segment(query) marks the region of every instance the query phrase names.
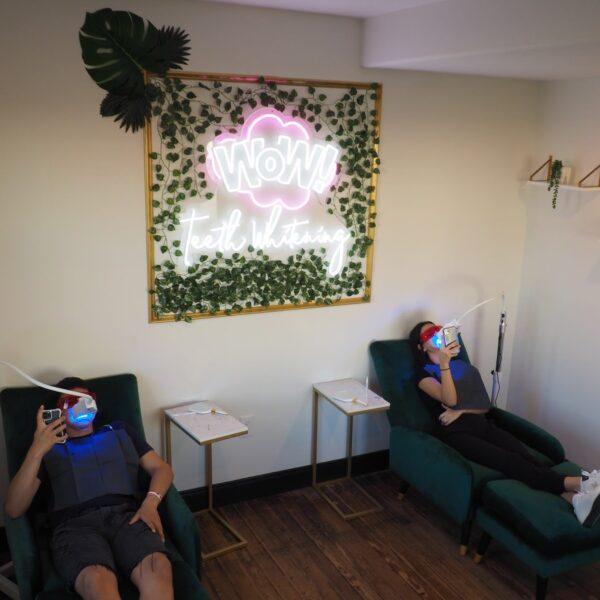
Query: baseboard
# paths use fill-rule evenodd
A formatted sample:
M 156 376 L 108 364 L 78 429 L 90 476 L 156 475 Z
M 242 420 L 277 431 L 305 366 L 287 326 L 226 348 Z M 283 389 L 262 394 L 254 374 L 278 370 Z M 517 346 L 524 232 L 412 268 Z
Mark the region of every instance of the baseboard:
M 310 465 L 260 475 L 213 485 L 214 502 L 216 506 L 220 506 L 232 503 L 280 493 L 309 486 L 311 484 L 312 470 Z M 352 460 L 352 475 L 359 475 L 388 469 L 389 462 L 389 450 L 383 450 L 370 453 L 354 456 Z M 340 477 L 346 473 L 346 459 L 339 459 L 318 464 L 318 477 L 320 481 Z M 206 487 L 198 487 L 180 492 L 186 503 L 192 511 L 200 510 L 207 506 L 207 492 Z M 5 529 L 2 525 L 0 529 L 0 564 L 10 559 Z
M 213 497 L 215 506 L 221 506 L 232 503 L 280 493 L 306 487 L 311 484 L 312 470 L 310 465 L 289 469 L 217 484 L 213 485 Z M 383 450 L 352 457 L 352 475 L 359 475 L 388 469 L 389 463 L 389 450 Z M 346 474 L 346 459 L 339 459 L 318 464 L 318 477 L 319 481 L 341 477 Z M 196 511 L 206 507 L 207 503 L 207 491 L 206 486 L 180 491 L 180 493 L 190 509 Z

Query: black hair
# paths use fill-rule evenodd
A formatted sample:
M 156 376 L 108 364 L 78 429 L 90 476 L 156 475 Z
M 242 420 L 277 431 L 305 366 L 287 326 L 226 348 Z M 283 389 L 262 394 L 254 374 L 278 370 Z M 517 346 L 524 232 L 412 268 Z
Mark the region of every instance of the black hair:
M 72 390 L 75 388 L 82 388 L 88 390 L 89 392 L 93 392 L 93 390 L 87 382 L 80 378 L 71 376 L 64 378 L 53 386 L 56 387 L 68 390 Z M 61 392 L 50 392 L 48 406 L 55 406 L 59 399 L 62 394 Z
M 422 327 L 429 324 L 436 325 L 431 321 L 421 321 L 412 328 L 409 334 L 409 343 L 413 357 L 416 370 L 417 369 L 421 368 L 430 362 L 426 351 L 422 349 L 420 337 Z

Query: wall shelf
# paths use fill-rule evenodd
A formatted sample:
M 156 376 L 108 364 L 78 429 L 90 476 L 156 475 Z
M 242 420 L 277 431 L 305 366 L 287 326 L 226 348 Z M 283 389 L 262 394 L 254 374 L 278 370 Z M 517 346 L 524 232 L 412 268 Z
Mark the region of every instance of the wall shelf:
M 559 184 L 559 190 L 563 189 L 590 192 L 596 192 L 600 191 L 600 165 L 598 165 L 593 169 L 589 173 L 579 180 L 578 185 Z M 527 185 L 548 186 L 548 183 L 552 174 L 553 157 L 551 154 L 546 161 L 529 176 L 529 180 L 525 182 Z M 598 176 L 598 181 L 597 185 L 587 185 L 586 182 L 596 173 Z M 545 179 L 535 179 L 536 175 L 545 169 Z
M 593 192 L 597 193 L 600 192 L 600 187 L 585 186 L 573 185 L 565 185 L 561 184 L 558 190 L 571 190 L 588 193 Z M 525 182 L 526 185 L 540 187 L 547 187 L 549 182 L 545 181 L 532 181 L 530 180 Z

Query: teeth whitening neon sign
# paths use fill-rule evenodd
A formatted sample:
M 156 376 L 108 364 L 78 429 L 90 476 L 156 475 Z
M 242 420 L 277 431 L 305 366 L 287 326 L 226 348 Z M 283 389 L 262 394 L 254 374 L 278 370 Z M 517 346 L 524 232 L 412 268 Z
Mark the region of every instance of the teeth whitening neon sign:
M 344 265 L 347 248 L 351 235 L 344 227 L 329 231 L 322 225 L 314 227 L 308 219 L 300 219 L 293 217 L 286 221 L 282 217 L 282 206 L 275 206 L 268 211 L 264 222 L 253 218 L 245 223 L 242 212 L 236 208 L 218 224 L 212 223 L 208 214 L 197 213 L 195 209 L 180 222 L 185 226 L 183 238 L 184 246 L 184 264 L 189 267 L 194 263 L 193 255 L 207 251 L 218 251 L 228 254 L 241 251 L 250 244 L 256 249 L 262 249 L 267 251 L 285 249 L 296 252 L 300 248 L 324 246 L 328 248 L 328 275 L 334 276 L 340 273 Z
M 239 135 L 223 134 L 207 145 L 208 163 L 210 171 L 217 180 L 223 183 L 227 191 L 248 196 L 254 205 L 263 208 L 279 206 L 286 210 L 299 210 L 308 203 L 312 194 L 323 194 L 336 181 L 339 151 L 335 145 L 312 138 L 304 121 L 290 118 L 268 109 L 261 109 L 251 114 L 245 122 Z
M 193 265 L 198 254 L 220 252 L 226 255 L 243 251 L 249 246 L 283 256 L 303 248 L 326 248 L 329 276 L 338 275 L 343 269 L 351 234 L 340 222 L 326 213 L 314 223 L 306 212 L 308 208 L 314 218 L 316 212 L 307 206 L 311 198 L 326 194 L 338 175 L 339 147 L 310 136 L 312 127 L 304 121 L 288 117 L 269 109 L 260 109 L 247 117 L 239 135 L 224 134 L 207 143 L 208 172 L 224 195 L 217 192 L 217 204 L 226 196 L 239 194 L 249 198 L 255 210 L 248 212 L 243 203 L 230 211 L 200 206 L 192 208 L 181 220 L 183 228 L 183 262 L 186 267 Z

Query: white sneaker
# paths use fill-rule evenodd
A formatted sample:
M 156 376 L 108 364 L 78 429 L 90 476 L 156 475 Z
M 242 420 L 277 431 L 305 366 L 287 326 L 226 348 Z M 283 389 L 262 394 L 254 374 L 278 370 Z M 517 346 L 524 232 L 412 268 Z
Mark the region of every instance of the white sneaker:
M 580 492 L 574 495 L 573 500 L 573 504 L 575 515 L 583 526 L 592 528 L 596 522 L 600 517 L 600 486 L 596 486 L 594 489 L 587 492 Z
M 596 487 L 600 486 L 600 470 L 594 470 L 590 472 L 583 470 L 582 473 L 582 482 L 580 491 L 584 493 L 594 490 Z

